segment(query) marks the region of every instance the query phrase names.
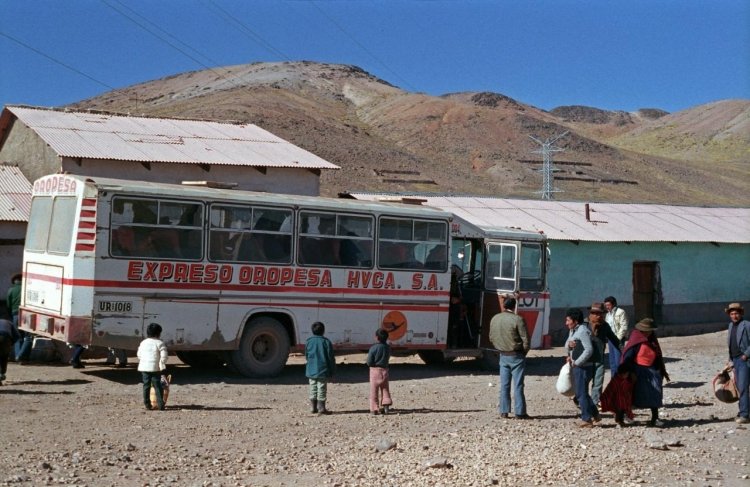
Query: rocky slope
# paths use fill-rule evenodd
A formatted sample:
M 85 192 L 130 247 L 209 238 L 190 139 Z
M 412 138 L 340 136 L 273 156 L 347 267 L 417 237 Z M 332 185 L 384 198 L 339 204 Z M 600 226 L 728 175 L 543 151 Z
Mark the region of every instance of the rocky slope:
M 744 190 L 749 179 L 747 123 L 749 101 L 723 102 L 670 115 L 657 109 L 644 109 L 634 113 L 604 111 L 588 107 L 563 107 L 547 112 L 497 93 L 456 93 L 437 97 L 404 91 L 353 66 L 300 62 L 250 64 L 185 73 L 132 86 L 77 103 L 74 107 L 158 116 L 252 122 L 340 166 L 342 170 L 323 174 L 322 192 L 330 196 L 345 190 L 373 191 L 377 190 L 469 193 L 532 198 L 541 188 L 539 145 L 530 137 L 543 140 L 567 133 L 555 144 L 565 151 L 553 154 L 557 163 L 556 186 L 563 191 L 557 199 L 604 201 L 630 201 L 698 205 L 748 205 L 750 201 Z M 700 128 L 701 138 L 693 135 Z

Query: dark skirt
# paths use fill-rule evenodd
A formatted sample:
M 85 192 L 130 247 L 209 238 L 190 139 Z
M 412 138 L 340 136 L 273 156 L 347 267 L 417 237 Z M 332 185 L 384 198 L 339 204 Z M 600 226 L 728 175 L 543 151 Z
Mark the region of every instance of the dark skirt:
M 663 398 L 662 377 L 660 372 L 656 369 L 648 367 L 635 365 L 636 380 L 633 392 L 633 408 L 658 408 L 663 406 Z

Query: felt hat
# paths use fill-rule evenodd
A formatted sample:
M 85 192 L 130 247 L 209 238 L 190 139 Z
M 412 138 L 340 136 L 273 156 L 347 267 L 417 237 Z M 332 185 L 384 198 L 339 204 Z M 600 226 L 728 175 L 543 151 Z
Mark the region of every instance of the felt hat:
M 598 302 L 594 302 L 589 309 L 590 312 L 595 313 L 604 313 L 604 311 L 602 303 Z
M 728 313 L 733 310 L 737 310 L 741 312 L 740 313 L 744 314 L 744 309 L 740 303 L 735 302 L 728 305 L 725 309 L 725 313 L 729 314 Z
M 634 327 L 639 330 L 644 332 L 653 331 L 658 328 L 654 325 L 654 320 L 650 318 L 644 318 L 638 322 Z

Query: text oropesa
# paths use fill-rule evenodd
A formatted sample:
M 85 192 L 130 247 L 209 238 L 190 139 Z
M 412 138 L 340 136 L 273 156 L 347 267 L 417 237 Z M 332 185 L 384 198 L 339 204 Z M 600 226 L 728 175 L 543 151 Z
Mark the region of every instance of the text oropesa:
M 127 279 L 131 281 L 189 283 L 214 283 L 282 286 L 286 285 L 302 287 L 333 287 L 331 271 L 326 269 L 242 265 L 237 267 L 225 264 L 181 263 L 137 261 L 128 262 Z M 397 289 L 396 279 L 393 272 L 351 270 L 347 272 L 346 287 L 351 288 Z M 436 274 L 416 272 L 411 275 L 411 288 L 415 290 L 440 290 Z

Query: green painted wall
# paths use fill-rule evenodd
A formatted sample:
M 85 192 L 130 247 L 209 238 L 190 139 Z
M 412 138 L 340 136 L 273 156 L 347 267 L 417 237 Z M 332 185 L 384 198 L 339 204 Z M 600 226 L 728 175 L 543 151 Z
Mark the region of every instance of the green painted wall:
M 750 245 L 742 244 L 678 243 L 636 242 L 630 244 L 605 242 L 581 242 L 577 245 L 568 241 L 549 241 L 551 256 L 549 279 L 552 312 L 550 329 L 557 329 L 567 307 L 585 308 L 609 295 L 615 296 L 620 304 L 632 315 L 633 295 L 632 277 L 634 261 L 657 261 L 660 273 L 661 289 L 660 317 L 663 323 L 686 324 L 717 322 L 724 321 L 723 307 L 730 301 L 750 302 Z

